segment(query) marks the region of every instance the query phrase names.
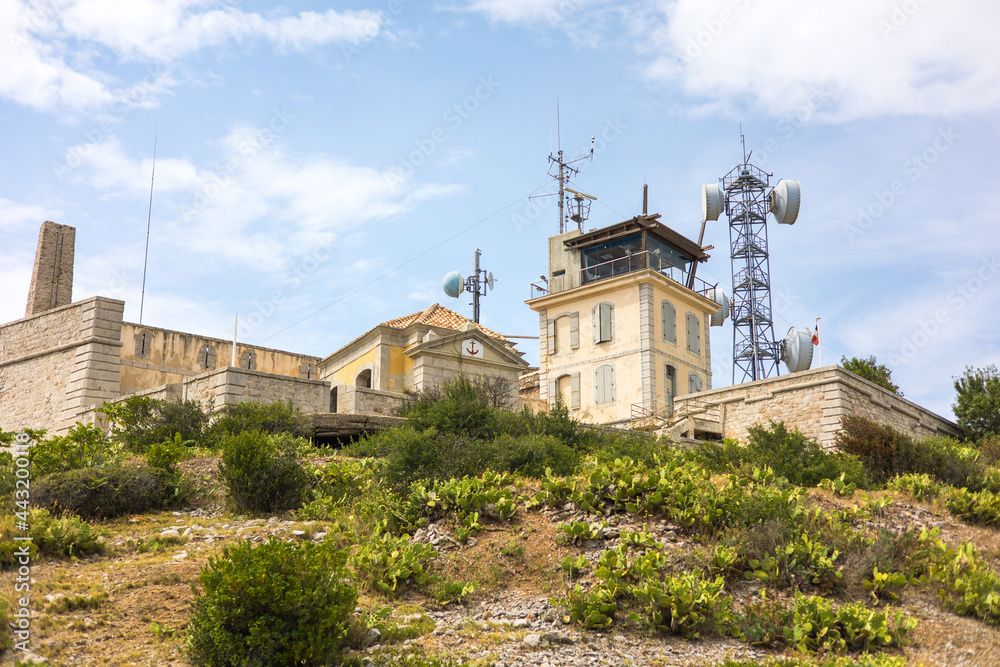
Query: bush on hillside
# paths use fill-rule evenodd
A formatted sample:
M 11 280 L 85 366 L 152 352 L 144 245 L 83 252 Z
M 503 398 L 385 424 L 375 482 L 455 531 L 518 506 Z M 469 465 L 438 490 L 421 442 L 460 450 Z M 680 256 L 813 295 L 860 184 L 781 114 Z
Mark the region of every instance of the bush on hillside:
M 742 447 L 735 440 L 727 439 L 721 444 L 709 442 L 701 443 L 694 453 L 694 458 L 705 467 L 716 472 L 724 472 L 732 468 L 769 466 L 776 474 L 799 486 L 815 486 L 824 479 L 839 479 L 843 473 L 845 483 L 865 487 L 869 484 L 863 466 L 858 459 L 848 454 L 824 451 L 815 439 L 809 438 L 797 430 L 789 431 L 783 422 L 772 420 L 767 428 L 760 426 L 753 426 L 748 429 L 748 443 Z
M 497 414 L 501 409 L 491 405 L 488 394 L 468 378 L 463 375 L 458 375 L 440 390 L 421 392 L 414 401 L 401 411 L 401 415 L 408 417 L 409 423 L 419 430 L 433 429 L 443 434 L 461 435 L 477 439 L 487 439 L 498 435 L 500 431 L 500 421 Z
M 100 411 L 106 416 L 111 430 L 110 437 L 125 446 L 130 452 L 143 454 L 153 445 L 172 439 L 180 433 L 181 441 L 199 445 L 205 438 L 209 423 L 209 412 L 203 409 L 200 402 L 191 400 L 174 402 L 142 396 L 133 396 L 115 403 L 106 403 Z
M 930 475 L 943 484 L 978 490 L 985 484 L 986 466 L 979 459 L 977 452 L 952 439 L 938 437 L 917 441 L 887 425 L 879 424 L 859 416 L 849 416 L 844 418 L 841 431 L 837 437 L 836 442 L 841 451 L 854 455 L 860 460 L 870 478 L 879 485 L 899 475 L 904 475 L 909 473 Z
M 293 406 L 291 402 L 277 402 L 269 404 L 250 401 L 226 405 L 212 424 L 210 430 L 215 441 L 221 443 L 231 436 L 253 432 L 277 434 L 286 433 L 296 437 L 311 437 L 311 431 L 307 421 L 300 411 Z
M 219 473 L 234 504 L 240 511 L 276 511 L 297 508 L 302 502 L 308 483 L 307 473 L 296 458 L 296 443 L 294 439 L 257 431 L 240 433 L 229 438 L 222 444 L 222 460 L 219 466 Z
M 287 666 L 316 666 L 338 664 L 357 599 L 357 591 L 347 583 L 346 552 L 334 550 L 329 544 L 293 543 L 272 540 L 256 547 L 247 542 L 225 549 L 221 557 L 211 557 L 199 576 L 202 592 L 194 599 L 187 631 L 187 652 L 193 664 L 209 667 L 230 667 L 234 665 Z
M 33 504 L 56 513 L 71 512 L 85 519 L 104 519 L 165 508 L 172 497 L 158 472 L 146 466 L 107 465 L 58 472 L 33 480 L 31 487 Z
M 42 476 L 52 473 L 117 463 L 121 457 L 120 447 L 108 440 L 102 430 L 97 426 L 78 422 L 65 435 L 39 440 L 31 446 L 29 456 L 32 463 L 32 471 L 34 476 Z

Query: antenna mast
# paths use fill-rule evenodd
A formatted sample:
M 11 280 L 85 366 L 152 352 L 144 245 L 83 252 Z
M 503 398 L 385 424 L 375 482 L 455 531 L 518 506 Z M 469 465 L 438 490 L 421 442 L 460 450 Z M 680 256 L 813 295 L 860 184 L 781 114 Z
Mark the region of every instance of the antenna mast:
M 559 182 L 558 198 L 559 232 L 561 234 L 567 231 L 567 217 L 565 213 L 565 190 L 571 176 L 579 174 L 579 169 L 570 165 L 585 159 L 593 159 L 595 138 L 591 136 L 591 147 L 589 153 L 568 161 L 564 161 L 564 153 L 561 147 L 561 131 L 559 105 L 557 100 L 557 153 L 555 157 L 551 152 L 548 158 L 550 163 L 549 175 Z M 578 223 L 578 228 L 582 231 L 585 217 L 578 212 L 571 218 Z M 557 167 L 557 171 L 553 174 L 553 169 Z M 589 213 L 589 203 L 587 207 Z
M 144 255 L 143 275 L 141 292 L 140 307 L 139 323 L 141 326 L 142 322 L 144 303 L 144 298 L 148 253 L 151 218 L 151 210 L 155 172 L 156 138 L 154 135 L 154 147 L 152 165 L 150 194 L 147 221 L 147 230 Z

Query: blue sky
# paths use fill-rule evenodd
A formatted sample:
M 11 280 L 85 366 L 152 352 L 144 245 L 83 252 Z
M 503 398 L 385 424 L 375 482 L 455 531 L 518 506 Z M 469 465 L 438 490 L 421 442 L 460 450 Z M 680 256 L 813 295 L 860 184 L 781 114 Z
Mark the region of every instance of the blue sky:
M 769 227 L 776 334 L 823 319 L 823 363 L 872 354 L 890 366 L 906 397 L 949 416 L 954 378 L 968 365 L 1000 364 L 1000 282 L 997 175 L 1000 51 L 992 31 L 1000 22 L 1000 5 L 982 0 L 845 0 L 834 5 L 773 0 L 666 1 L 474 0 L 274 4 L 188 0 L 0 0 L 0 124 L 0 322 L 22 318 L 38 226 L 45 218 L 77 227 L 75 299 L 100 294 L 126 300 L 126 320 L 138 321 L 154 137 L 156 169 L 143 322 L 227 339 L 239 312 L 242 341 L 324 356 L 377 323 L 440 303 L 471 316 L 468 300 L 443 296 L 440 278 L 453 268 L 468 274 L 475 247 L 499 281 L 483 302 L 483 324 L 509 335 L 537 335 L 537 316 L 524 305 L 530 283 L 546 270 L 546 238 L 559 229 L 554 198 L 528 199 L 554 190 L 546 159 L 556 142 L 556 103 L 561 107 L 561 144 L 570 157 L 585 153 L 594 135 L 597 150 L 571 184 L 596 196 L 588 227 L 600 227 L 640 213 L 643 182 L 650 185 L 650 208 L 669 226 L 696 239 L 700 223 L 700 187 L 727 172 L 741 159 L 740 121 L 758 166 L 803 184 L 803 206 L 796 226 Z M 731 291 L 726 219 L 709 224 L 705 243 L 717 246 L 698 275 Z M 712 330 L 714 385 L 731 383 L 732 328 Z M 520 348 L 537 364 L 537 341 L 523 341 Z

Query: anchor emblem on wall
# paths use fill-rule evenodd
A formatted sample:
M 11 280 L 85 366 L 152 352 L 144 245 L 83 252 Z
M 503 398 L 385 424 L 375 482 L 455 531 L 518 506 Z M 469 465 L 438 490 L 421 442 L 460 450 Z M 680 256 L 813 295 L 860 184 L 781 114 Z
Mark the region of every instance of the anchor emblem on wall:
M 483 346 L 475 339 L 467 339 L 463 341 L 462 350 L 463 356 L 467 356 L 479 358 L 483 358 Z

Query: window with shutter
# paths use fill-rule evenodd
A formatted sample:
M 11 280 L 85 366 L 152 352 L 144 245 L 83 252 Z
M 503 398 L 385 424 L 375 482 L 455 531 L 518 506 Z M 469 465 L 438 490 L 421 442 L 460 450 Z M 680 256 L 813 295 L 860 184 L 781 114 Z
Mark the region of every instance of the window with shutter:
M 610 342 L 613 340 L 614 322 L 614 309 L 613 304 L 605 302 L 600 304 L 594 308 L 593 314 L 594 324 L 594 343 Z
M 701 377 L 697 374 L 693 372 L 689 374 L 689 393 L 694 393 L 702 391 L 702 381 Z
M 556 352 L 556 322 L 551 320 L 547 324 L 547 350 L 549 355 L 554 355 Z
M 597 405 L 613 403 L 615 399 L 615 392 L 614 369 L 613 365 L 602 365 L 595 370 L 595 401 Z
M 571 393 L 570 408 L 574 410 L 578 410 L 581 408 L 580 385 L 580 372 L 571 373 Z
M 687 313 L 686 318 L 687 349 L 696 354 L 700 354 L 701 350 L 700 339 L 700 328 L 697 316 L 692 313 Z
M 676 309 L 673 304 L 665 300 L 661 302 L 661 326 L 663 339 L 676 344 L 677 340 L 676 325 Z
M 577 312 L 570 315 L 570 348 L 573 350 L 579 349 L 579 313 Z

